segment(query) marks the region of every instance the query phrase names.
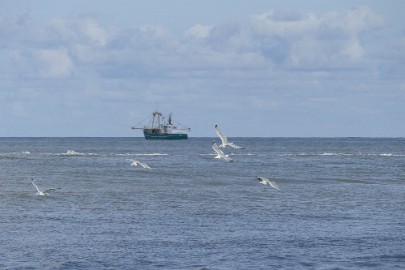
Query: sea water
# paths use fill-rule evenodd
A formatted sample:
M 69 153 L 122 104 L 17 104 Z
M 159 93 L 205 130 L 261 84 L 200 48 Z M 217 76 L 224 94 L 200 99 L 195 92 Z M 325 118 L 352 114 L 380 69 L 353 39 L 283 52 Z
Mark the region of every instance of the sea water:
M 405 138 L 231 138 L 231 141 L 246 149 L 223 149 L 235 162 L 216 159 L 211 146 L 212 138 L 191 138 L 185 141 L 147 141 L 142 138 L 0 138 L 0 269 L 258 269 L 405 269 Z M 259 175 L 275 181 L 281 190 L 262 185 L 256 179 Z M 37 196 L 31 177 L 41 189 L 58 188 L 47 196 Z M 134 159 L 150 165 L 151 170 L 130 166 Z

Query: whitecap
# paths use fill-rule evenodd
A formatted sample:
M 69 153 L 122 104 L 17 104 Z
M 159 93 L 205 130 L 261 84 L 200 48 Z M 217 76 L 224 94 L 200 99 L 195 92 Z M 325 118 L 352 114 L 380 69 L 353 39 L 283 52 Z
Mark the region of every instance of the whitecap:
M 289 153 L 285 154 L 281 154 L 280 156 L 295 157 L 305 157 L 312 156 L 315 154 L 303 153 Z
M 390 157 L 395 155 L 391 153 L 382 153 L 379 155 L 384 156 Z
M 61 154 L 64 155 L 72 156 L 81 155 L 86 155 L 83 153 L 77 152 L 74 150 L 67 150 L 67 152 Z
M 126 154 L 129 156 L 166 156 L 169 154 L 165 153 L 135 153 L 131 154 Z
M 334 156 L 339 154 L 336 153 L 332 153 L 326 152 L 319 155 L 324 156 Z
M 56 155 L 67 156 L 95 156 L 98 154 L 92 153 L 86 153 L 78 152 L 74 150 L 67 150 L 66 152 L 58 154 Z

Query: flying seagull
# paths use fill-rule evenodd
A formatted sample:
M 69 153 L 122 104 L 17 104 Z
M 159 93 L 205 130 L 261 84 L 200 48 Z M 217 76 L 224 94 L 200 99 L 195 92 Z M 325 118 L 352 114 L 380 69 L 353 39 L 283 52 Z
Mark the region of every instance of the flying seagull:
M 219 128 L 217 124 L 216 123 L 215 128 L 216 132 L 219 137 L 220 138 L 222 143 L 221 144 L 219 147 L 224 148 L 228 146 L 233 147 L 231 148 L 242 149 L 244 148 L 239 146 L 233 143 L 229 142 L 227 138 Z
M 132 160 L 131 166 L 140 166 L 146 169 L 147 169 L 151 170 L 150 166 L 147 165 L 147 164 L 140 162 L 136 160 Z
M 273 188 L 277 190 L 281 190 L 280 189 L 274 181 L 272 181 L 267 178 L 263 177 L 257 177 L 258 182 L 264 185 L 269 185 Z
M 50 190 L 51 191 L 56 190 L 56 188 L 50 188 L 43 191 L 41 191 L 37 185 L 35 183 L 33 178 L 32 177 L 31 181 L 34 186 L 35 187 L 37 191 L 37 195 L 40 196 L 47 196 Z
M 212 147 L 213 149 L 217 154 L 218 155 L 214 157 L 218 159 L 223 159 L 229 162 L 233 162 L 233 161 L 229 156 L 224 154 L 224 152 L 220 149 L 219 148 L 215 141 L 212 142 Z

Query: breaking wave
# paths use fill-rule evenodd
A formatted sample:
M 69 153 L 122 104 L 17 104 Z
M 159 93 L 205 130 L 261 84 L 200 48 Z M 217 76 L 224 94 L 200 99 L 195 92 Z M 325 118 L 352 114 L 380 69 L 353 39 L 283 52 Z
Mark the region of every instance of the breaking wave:
M 125 154 L 116 154 L 114 155 L 121 156 L 166 156 L 169 154 L 165 153 L 127 153 Z
M 55 155 L 66 156 L 95 156 L 98 154 L 92 153 L 84 153 L 78 152 L 74 150 L 67 150 L 67 151 L 63 153 L 57 154 Z
M 22 151 L 20 152 L 16 152 L 4 153 L 0 153 L 0 157 L 5 158 L 15 158 L 24 157 L 31 154 L 31 152 L 29 151 Z

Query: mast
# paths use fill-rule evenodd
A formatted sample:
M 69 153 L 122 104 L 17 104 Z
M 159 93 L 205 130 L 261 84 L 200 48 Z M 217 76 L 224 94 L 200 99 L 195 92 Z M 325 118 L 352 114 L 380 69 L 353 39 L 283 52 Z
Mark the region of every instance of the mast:
M 171 119 L 172 121 L 172 115 L 170 112 L 169 117 L 168 124 L 171 125 L 172 125 Z
M 157 124 L 157 128 L 160 128 L 160 118 L 162 114 L 159 112 L 155 111 L 153 114 L 152 124 L 152 128 L 155 128 L 155 119 L 157 115 L 157 121 L 156 119 Z

